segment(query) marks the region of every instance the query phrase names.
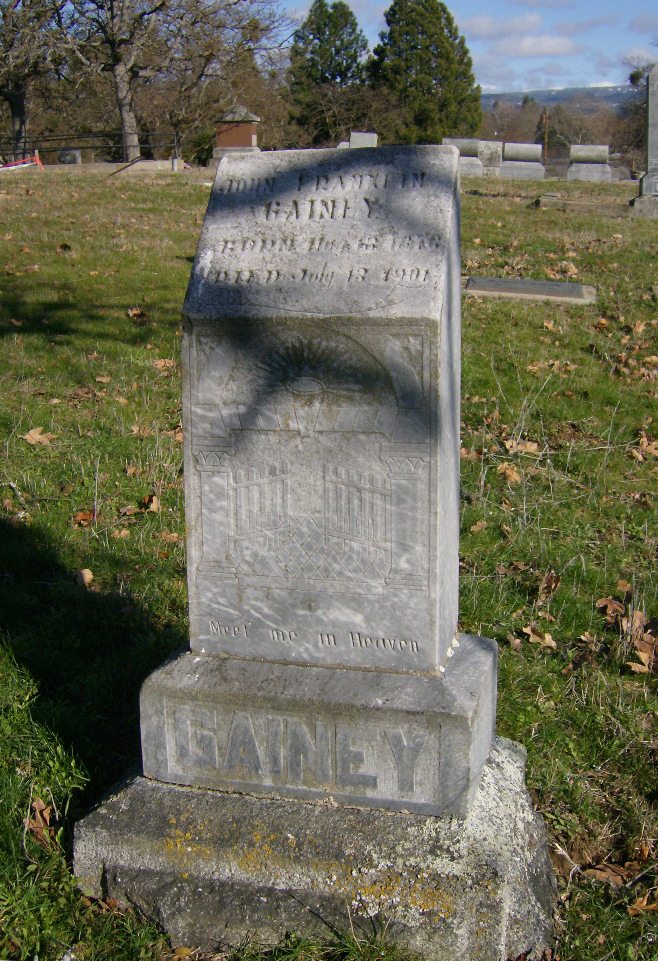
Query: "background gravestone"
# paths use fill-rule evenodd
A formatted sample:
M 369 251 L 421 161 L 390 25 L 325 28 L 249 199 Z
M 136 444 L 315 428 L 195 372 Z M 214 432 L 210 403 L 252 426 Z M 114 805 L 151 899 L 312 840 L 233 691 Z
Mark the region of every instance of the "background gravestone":
M 640 195 L 631 202 L 635 211 L 641 213 L 645 216 L 658 217 L 658 63 L 649 72 L 647 79 L 647 150 L 646 171 L 640 182 Z
M 591 145 L 575 144 L 570 146 L 570 163 L 567 173 L 567 180 L 574 181 L 599 182 L 611 182 L 612 174 L 609 164 L 609 145 Z
M 457 152 L 453 148 L 423 147 L 349 151 L 294 151 L 222 160 L 211 197 L 185 303 L 184 410 L 191 651 L 159 669 L 145 683 L 140 700 L 144 775 L 78 825 L 75 870 L 90 889 L 135 902 L 185 944 L 242 938 L 248 931 L 269 940 L 325 922 L 348 925 L 348 910 L 380 921 L 399 942 L 436 958 L 489 958 L 549 944 L 552 887 L 540 826 L 523 787 L 523 759 L 511 744 L 494 741 L 497 648 L 485 639 L 457 634 L 459 410 L 459 226 Z

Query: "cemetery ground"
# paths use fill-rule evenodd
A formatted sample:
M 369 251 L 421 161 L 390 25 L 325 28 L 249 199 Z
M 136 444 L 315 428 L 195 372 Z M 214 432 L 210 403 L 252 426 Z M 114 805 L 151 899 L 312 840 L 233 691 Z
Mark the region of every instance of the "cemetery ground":
M 78 891 L 68 869 L 73 823 L 91 803 L 139 763 L 138 691 L 146 675 L 187 642 L 179 367 L 180 311 L 209 189 L 199 181 L 168 175 L 142 180 L 49 170 L 14 175 L 0 183 L 0 308 L 2 417 L 0 555 L 2 582 L 0 668 L 0 958 L 27 959 L 146 959 L 193 956 L 194 945 L 169 945 L 156 929 L 119 904 L 87 898 Z M 654 221 L 604 215 L 596 210 L 529 207 L 548 185 L 463 181 L 463 272 L 482 276 L 566 280 L 597 286 L 598 302 L 590 307 L 466 298 L 463 305 L 461 629 L 497 639 L 500 649 L 498 733 L 521 742 L 528 750 L 527 784 L 547 826 L 560 887 L 557 928 L 561 961 L 648 961 L 658 956 L 657 676 L 658 596 L 658 238 Z M 391 959 L 396 953 L 346 910 L 345 938 L 329 931 L 322 945 L 289 936 L 274 952 L 275 959 Z M 558 184 L 549 187 L 566 199 L 624 205 L 637 191 L 633 185 Z M 235 961 L 262 957 L 254 944 L 236 950 Z

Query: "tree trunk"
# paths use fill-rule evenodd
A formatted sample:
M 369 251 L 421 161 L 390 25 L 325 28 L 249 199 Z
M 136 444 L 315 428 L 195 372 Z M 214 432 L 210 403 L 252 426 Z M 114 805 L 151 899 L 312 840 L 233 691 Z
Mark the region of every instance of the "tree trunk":
M 131 78 L 128 70 L 124 63 L 118 63 L 113 66 L 113 73 L 117 100 L 121 121 L 124 155 L 124 159 L 128 162 L 140 157 L 140 148 L 138 126 L 134 108 L 131 85 Z
M 9 104 L 11 117 L 12 137 L 12 150 L 13 160 L 20 160 L 28 156 L 27 133 L 27 93 L 24 87 L 3 92 L 3 97 Z

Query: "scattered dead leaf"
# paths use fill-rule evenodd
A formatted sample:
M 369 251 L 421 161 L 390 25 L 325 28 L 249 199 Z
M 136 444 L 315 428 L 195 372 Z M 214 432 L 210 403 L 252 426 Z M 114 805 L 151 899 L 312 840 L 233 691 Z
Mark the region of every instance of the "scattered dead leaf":
M 128 537 L 130 532 L 128 528 L 121 528 L 113 530 L 111 536 L 115 539 L 124 539 Z
M 587 869 L 582 872 L 584 875 L 594 880 L 610 884 L 617 888 L 622 887 L 631 876 L 631 872 L 622 866 L 613 864 L 599 864 L 592 868 Z
M 508 462 L 502 462 L 497 469 L 497 474 L 503 476 L 510 485 L 520 483 L 521 479 L 521 476 L 514 466 Z
M 165 529 L 159 535 L 160 539 L 168 543 L 178 543 L 180 539 L 180 535 L 174 532 L 170 532 Z
M 505 635 L 507 640 L 514 651 L 519 651 L 522 646 L 522 639 L 510 632 Z
M 539 603 L 542 603 L 553 595 L 558 589 L 560 582 L 560 576 L 553 570 L 549 570 L 543 577 L 539 585 L 538 596 Z
M 175 368 L 176 364 L 174 360 L 166 358 L 160 358 L 153 361 L 153 366 L 162 374 L 168 374 L 171 370 Z
M 100 375 L 95 378 L 95 381 L 99 383 L 105 384 L 109 384 L 112 380 L 111 376 L 107 375 Z
M 532 623 L 521 629 L 527 635 L 530 643 L 541 645 L 539 646 L 555 650 L 557 645 L 549 632 L 543 632 L 536 624 Z
M 22 437 L 29 445 L 41 445 L 48 446 L 52 440 L 57 436 L 52 433 L 44 433 L 43 428 L 37 427 L 29 431 L 26 435 L 22 435 Z
M 98 519 L 93 511 L 89 510 L 81 510 L 76 513 L 72 519 L 72 523 L 74 527 L 88 527 Z
M 135 423 L 131 428 L 131 433 L 138 437 L 145 437 L 152 436 L 153 431 L 146 427 L 141 426 Z
M 51 805 L 47 805 L 39 798 L 35 798 L 32 802 L 33 817 L 26 817 L 23 821 L 24 826 L 38 844 L 46 849 L 51 849 L 56 843 L 56 835 L 54 827 L 51 824 L 51 818 L 53 810 Z
M 74 581 L 80 586 L 89 587 L 94 580 L 94 576 L 91 570 L 87 569 L 81 569 L 74 574 Z
M 486 520 L 482 519 L 473 524 L 470 528 L 470 532 L 477 533 L 487 528 L 489 523 Z
M 160 500 L 156 494 L 148 494 L 142 500 L 142 510 L 145 512 L 160 512 Z
M 642 897 L 638 897 L 634 903 L 627 908 L 629 915 L 634 916 L 650 911 L 658 911 L 658 891 L 654 889 L 648 892 Z
M 504 441 L 504 445 L 509 453 L 523 453 L 532 455 L 536 455 L 539 451 L 539 444 L 536 442 L 520 439 L 510 438 Z

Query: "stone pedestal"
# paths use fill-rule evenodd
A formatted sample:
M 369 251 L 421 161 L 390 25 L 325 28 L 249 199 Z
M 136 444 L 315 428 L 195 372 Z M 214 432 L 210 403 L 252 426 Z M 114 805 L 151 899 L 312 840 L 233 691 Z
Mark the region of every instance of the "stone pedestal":
M 542 163 L 530 161 L 512 160 L 504 160 L 501 165 L 499 176 L 503 179 L 534 180 L 543 180 L 545 177 L 545 169 Z
M 74 863 L 85 892 L 133 904 L 165 926 L 174 944 L 222 948 L 239 945 L 247 933 L 264 943 L 276 943 L 290 930 L 326 937 L 329 927 L 370 937 L 378 929 L 386 939 L 434 961 L 503 961 L 516 957 L 539 958 L 551 942 L 551 913 L 555 890 L 542 823 L 534 812 L 523 784 L 524 753 L 517 744 L 499 739 L 482 773 L 481 786 L 465 820 L 378 811 L 331 803 L 272 799 L 174 786 L 140 777 L 133 781 L 77 825 Z

